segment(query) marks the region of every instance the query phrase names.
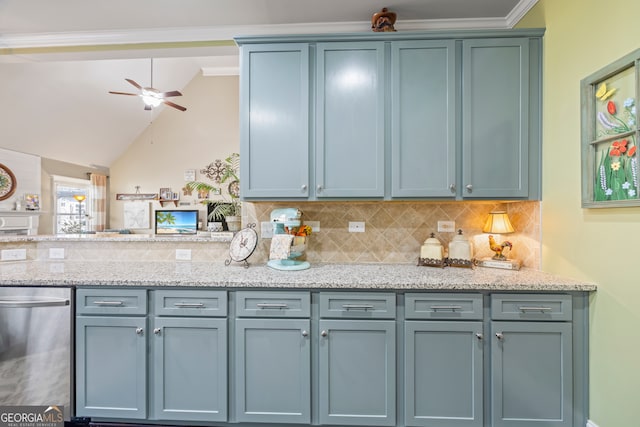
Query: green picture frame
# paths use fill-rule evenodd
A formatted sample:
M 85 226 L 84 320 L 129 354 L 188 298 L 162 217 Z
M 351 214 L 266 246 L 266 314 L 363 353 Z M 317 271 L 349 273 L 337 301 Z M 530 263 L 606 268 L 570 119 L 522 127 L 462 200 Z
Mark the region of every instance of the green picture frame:
M 581 81 L 581 132 L 582 208 L 634 207 L 640 205 L 640 155 L 637 151 L 639 142 L 637 102 L 639 98 L 638 85 L 640 74 L 640 48 L 597 71 Z

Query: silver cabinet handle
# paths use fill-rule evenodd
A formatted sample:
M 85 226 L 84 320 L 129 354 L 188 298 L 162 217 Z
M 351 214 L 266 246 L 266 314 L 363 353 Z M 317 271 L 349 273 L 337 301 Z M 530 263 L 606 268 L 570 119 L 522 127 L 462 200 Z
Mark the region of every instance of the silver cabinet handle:
M 161 333 L 161 328 L 155 328 L 153 331 L 154 334 L 156 335 L 160 335 Z
M 136 328 L 136 334 L 139 335 L 143 335 L 144 333 L 144 332 L 143 328 Z
M 551 311 L 552 309 L 551 307 L 537 306 L 521 306 L 517 308 L 519 309 L 519 310 L 524 312 L 529 311 L 541 311 L 539 312 Z
M 328 334 L 329 333 L 325 330 L 323 330 L 322 332 L 321 330 L 321 335 L 322 337 L 326 337 Z
M 323 188 L 322 185 L 317 185 L 317 192 L 322 192 Z
M 483 334 L 481 333 L 476 333 L 475 335 L 478 340 L 482 340 L 483 338 Z
M 305 184 L 304 183 L 301 187 L 301 189 L 303 192 L 307 190 L 307 185 Z
M 503 340 L 504 338 L 504 337 L 503 333 L 499 332 L 494 334 L 498 340 Z
M 468 193 L 471 193 L 473 189 L 473 186 L 470 184 L 466 185 L 465 187 Z
M 369 304 L 344 304 L 343 303 L 342 308 L 346 310 L 355 309 L 364 310 L 373 309 L 374 307 L 373 305 Z
M 450 183 L 449 188 L 452 193 L 455 193 L 456 189 L 456 188 L 455 184 L 451 184 Z
M 307 337 L 309 335 L 308 331 L 304 330 L 302 332 L 302 336 L 305 337 Z
M 200 308 L 205 306 L 205 304 L 203 303 L 174 303 L 175 308 L 176 307 L 183 308 Z
M 125 302 L 121 301 L 94 301 L 93 303 L 94 305 L 107 306 L 123 306 Z
M 430 308 L 435 311 L 440 310 L 451 310 L 449 311 L 461 310 L 462 308 L 462 306 L 458 305 L 432 305 Z
M 286 309 L 288 308 L 288 304 L 284 303 L 260 303 L 256 304 L 256 306 L 261 309 Z

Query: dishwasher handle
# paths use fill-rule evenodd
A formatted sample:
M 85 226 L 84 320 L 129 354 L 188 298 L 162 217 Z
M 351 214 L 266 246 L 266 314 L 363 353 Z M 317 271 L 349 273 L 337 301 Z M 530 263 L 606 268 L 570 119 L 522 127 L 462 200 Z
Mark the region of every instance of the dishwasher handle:
M 0 308 L 34 308 L 41 307 L 64 306 L 70 305 L 70 300 L 66 298 L 48 297 L 35 297 L 18 296 L 14 297 L 0 297 Z

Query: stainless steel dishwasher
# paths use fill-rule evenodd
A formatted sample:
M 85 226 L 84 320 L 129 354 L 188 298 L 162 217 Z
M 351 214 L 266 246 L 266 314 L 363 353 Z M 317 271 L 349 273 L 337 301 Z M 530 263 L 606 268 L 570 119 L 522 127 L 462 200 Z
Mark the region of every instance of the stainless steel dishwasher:
M 0 406 L 33 405 L 64 405 L 65 420 L 69 421 L 73 410 L 71 406 L 72 398 L 72 312 L 73 294 L 71 288 L 57 287 L 0 287 Z

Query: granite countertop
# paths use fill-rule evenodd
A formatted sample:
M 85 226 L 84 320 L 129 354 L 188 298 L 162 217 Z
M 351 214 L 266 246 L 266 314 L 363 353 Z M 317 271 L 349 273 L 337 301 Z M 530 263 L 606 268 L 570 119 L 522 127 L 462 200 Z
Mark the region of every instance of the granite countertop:
M 204 243 L 217 242 L 230 242 L 233 236 L 233 232 L 209 232 L 199 231 L 197 235 L 170 235 L 140 234 L 121 234 L 114 232 L 102 232 L 94 234 L 72 234 L 50 235 L 36 235 L 0 236 L 0 243 L 42 242 L 200 242 Z
M 302 289 L 457 290 L 542 291 L 596 291 L 596 284 L 565 278 L 529 269 L 514 271 L 486 268 L 438 268 L 401 264 L 312 264 L 311 269 L 299 271 L 280 271 L 272 269 L 263 264 L 252 264 L 248 269 L 237 263 L 226 266 L 221 262 L 110 262 L 88 261 L 19 261 L 0 263 L 0 286 L 30 285 L 35 286 L 105 286 L 184 287 Z

